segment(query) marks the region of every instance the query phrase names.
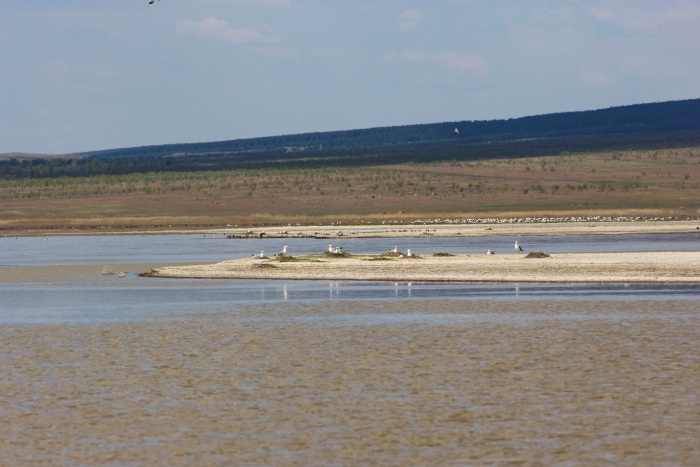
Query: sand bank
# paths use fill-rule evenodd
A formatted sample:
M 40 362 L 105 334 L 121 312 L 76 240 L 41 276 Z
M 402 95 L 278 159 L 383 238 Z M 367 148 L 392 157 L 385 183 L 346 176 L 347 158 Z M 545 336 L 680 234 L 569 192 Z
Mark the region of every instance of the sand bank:
M 470 237 L 493 236 L 534 235 L 596 235 L 658 233 L 700 233 L 700 221 L 594 221 L 562 222 L 493 220 L 476 223 L 442 223 L 378 224 L 346 225 L 342 224 L 291 226 L 269 226 L 250 228 L 230 228 L 209 230 L 208 232 L 244 237 L 249 236 L 254 238 L 259 236 L 279 238 L 295 237 L 336 238 L 376 238 L 399 237 Z
M 375 255 L 350 255 L 346 257 L 333 257 L 326 255 L 315 255 L 280 258 L 246 258 L 205 265 L 169 266 L 153 269 L 150 275 L 157 277 L 179 278 L 296 279 L 403 281 L 526 282 L 625 282 L 652 283 L 659 282 L 700 283 L 700 252 L 637 252 L 633 253 L 590 253 L 558 254 L 543 258 L 526 258 L 523 254 L 431 256 L 414 257 Z
M 68 228 L 47 230 L 43 229 L 29 230 L 4 230 L 0 236 L 90 235 L 110 235 L 217 234 L 244 237 L 259 238 L 261 232 L 265 238 L 319 237 L 324 238 L 376 238 L 399 237 L 423 237 L 428 236 L 443 237 L 529 235 L 571 235 L 665 233 L 700 233 L 700 220 L 646 220 L 624 221 L 571 221 L 553 222 L 536 219 L 528 221 L 517 221 L 510 219 L 495 219 L 476 223 L 452 222 L 416 222 L 404 224 L 393 223 L 377 224 L 353 224 L 331 223 L 323 225 L 270 225 L 241 227 L 237 226 L 188 228 L 180 227 L 148 228 L 115 228 L 93 229 Z

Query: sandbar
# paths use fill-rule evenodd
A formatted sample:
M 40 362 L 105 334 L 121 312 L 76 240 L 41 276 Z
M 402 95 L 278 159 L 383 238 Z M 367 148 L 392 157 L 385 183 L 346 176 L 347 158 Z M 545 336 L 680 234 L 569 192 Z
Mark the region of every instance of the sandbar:
M 503 282 L 586 283 L 700 283 L 700 252 L 632 252 L 628 253 L 578 253 L 554 254 L 539 258 L 529 258 L 524 254 L 464 255 L 438 256 L 434 255 L 409 256 L 403 255 L 350 254 L 339 256 L 325 254 L 284 257 L 246 258 L 201 265 L 168 266 L 152 269 L 148 276 L 168 278 L 325 280 L 335 280 L 439 282 Z
M 426 222 L 370 224 L 350 224 L 334 223 L 323 225 L 304 225 L 264 226 L 240 228 L 235 226 L 221 229 L 208 229 L 209 233 L 223 234 L 235 237 L 268 238 L 347 238 L 430 237 L 468 237 L 530 235 L 538 236 L 585 235 L 666 234 L 693 234 L 700 233 L 700 220 L 647 220 L 625 221 L 546 221 L 543 217 L 531 220 L 505 219 L 473 220 L 469 221 L 460 220 Z

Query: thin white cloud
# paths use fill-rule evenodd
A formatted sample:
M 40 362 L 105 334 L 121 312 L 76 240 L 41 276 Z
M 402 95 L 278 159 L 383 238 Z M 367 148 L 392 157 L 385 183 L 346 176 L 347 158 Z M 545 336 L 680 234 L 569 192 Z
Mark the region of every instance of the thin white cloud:
M 395 57 L 397 61 L 430 66 L 437 67 L 460 73 L 469 73 L 478 75 L 482 75 L 488 73 L 488 64 L 479 56 L 450 51 L 446 52 L 428 52 L 412 49 L 406 49 Z
M 614 10 L 609 8 L 591 7 L 587 10 L 593 19 L 598 21 L 610 24 L 628 31 L 647 32 L 655 32 L 657 28 L 651 17 L 645 15 L 640 11 L 631 9 L 623 10 Z
M 612 25 L 626 31 L 650 33 L 665 34 L 686 26 L 696 25 L 700 19 L 700 3 L 696 1 L 679 0 L 664 2 L 663 8 L 642 3 L 635 2 L 626 4 L 620 4 L 613 2 L 607 4 L 603 7 L 593 6 L 585 9 L 594 20 Z
M 213 3 L 218 4 L 242 5 L 246 6 L 265 7 L 276 7 L 289 8 L 292 4 L 292 0 L 209 0 Z
M 422 11 L 415 9 L 403 11 L 399 16 L 398 21 L 399 22 L 398 27 L 401 31 L 409 31 L 415 29 L 418 25 L 422 19 L 424 15 Z
M 236 28 L 226 21 L 214 17 L 210 17 L 199 21 L 185 20 L 179 21 L 176 25 L 177 31 L 182 34 L 187 34 L 192 33 L 207 39 L 235 44 L 273 44 L 281 42 L 281 37 L 274 32 L 270 27 L 262 25 L 248 25 Z

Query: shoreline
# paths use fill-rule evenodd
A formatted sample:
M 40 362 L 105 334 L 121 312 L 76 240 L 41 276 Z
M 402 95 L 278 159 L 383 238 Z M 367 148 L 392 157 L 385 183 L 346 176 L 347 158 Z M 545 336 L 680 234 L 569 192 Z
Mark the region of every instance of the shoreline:
M 209 279 L 326 280 L 400 282 L 466 282 L 497 283 L 675 283 L 700 284 L 700 252 L 635 252 L 631 253 L 572 253 L 551 255 L 543 258 L 528 258 L 521 254 L 426 256 L 349 255 L 338 257 L 331 255 L 309 255 L 294 257 L 247 258 L 202 265 L 168 266 L 153 269 L 141 276 L 165 278 Z
M 459 222 L 419 221 L 411 223 L 361 224 L 332 223 L 328 225 L 269 225 L 253 227 L 240 227 L 236 226 L 189 228 L 174 227 L 152 228 L 96 228 L 92 229 L 67 227 L 63 229 L 23 229 L 0 231 L 0 237 L 72 236 L 81 235 L 91 236 L 114 235 L 220 234 L 234 239 L 257 238 L 372 238 L 401 237 L 457 237 L 525 235 L 589 235 L 655 233 L 685 233 L 700 232 L 700 220 L 607 220 L 551 221 L 546 218 L 533 218 L 529 220 L 517 221 L 501 219 L 477 220 L 470 222 Z

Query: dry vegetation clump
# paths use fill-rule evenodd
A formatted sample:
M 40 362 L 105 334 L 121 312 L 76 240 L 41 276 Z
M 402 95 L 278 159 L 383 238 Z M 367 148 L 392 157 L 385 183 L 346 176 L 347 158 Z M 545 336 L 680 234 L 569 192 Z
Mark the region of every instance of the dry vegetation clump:
M 277 268 L 277 266 L 273 264 L 267 263 L 257 263 L 252 266 L 252 268 L 257 269 L 272 269 Z
M 545 258 L 550 257 L 550 255 L 544 252 L 530 252 L 524 257 L 527 258 Z
M 324 258 L 325 257 L 332 258 L 348 258 L 352 256 L 352 255 L 346 252 L 341 251 L 337 253 L 328 251 L 327 251 L 323 253 Z
M 405 255 L 404 253 L 397 251 L 398 252 L 389 251 L 391 252 L 382 253 L 381 256 L 384 257 L 390 257 L 397 258 Z
M 289 255 L 281 255 L 270 258 L 270 261 L 281 263 L 292 262 L 319 262 L 318 256 L 313 255 L 309 256 L 303 256 L 297 257 Z
M 453 254 L 446 252 L 436 252 L 431 256 L 436 257 L 445 257 L 454 256 Z

